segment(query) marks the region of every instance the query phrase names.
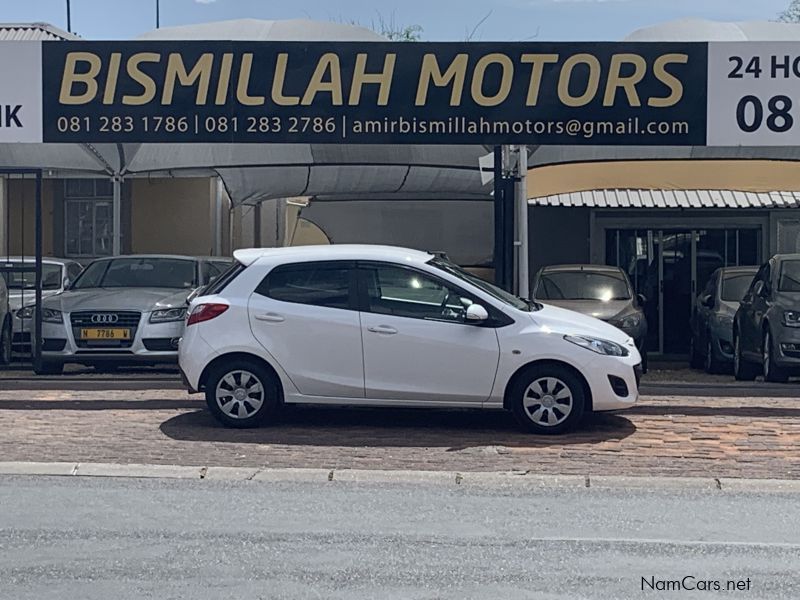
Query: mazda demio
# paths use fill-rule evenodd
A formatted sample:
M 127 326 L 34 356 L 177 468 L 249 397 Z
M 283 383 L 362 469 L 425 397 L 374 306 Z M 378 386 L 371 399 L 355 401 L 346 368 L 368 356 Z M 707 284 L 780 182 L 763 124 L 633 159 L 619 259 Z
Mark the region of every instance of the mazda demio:
M 369 406 L 510 409 L 525 430 L 545 434 L 562 433 L 577 424 L 585 412 L 626 409 L 636 403 L 641 359 L 632 338 L 618 329 L 594 318 L 517 297 L 465 271 L 440 256 L 403 248 L 361 245 L 237 250 L 234 265 L 190 303 L 185 331 L 179 346 L 179 365 L 189 392 L 204 392 L 209 409 L 220 422 L 230 427 L 250 427 L 271 421 L 283 404 L 324 404 Z

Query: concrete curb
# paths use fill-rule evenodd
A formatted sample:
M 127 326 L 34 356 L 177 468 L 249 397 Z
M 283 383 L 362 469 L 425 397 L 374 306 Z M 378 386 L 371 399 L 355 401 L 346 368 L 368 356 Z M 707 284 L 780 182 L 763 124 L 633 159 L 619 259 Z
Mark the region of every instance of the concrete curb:
M 800 493 L 800 480 L 669 477 L 640 477 L 576 475 L 546 475 L 520 471 L 502 472 L 470 472 L 391 470 L 325 469 L 229 467 L 131 464 L 51 462 L 0 462 L 0 475 L 105 477 L 128 478 L 152 478 L 194 480 L 321 483 L 381 483 L 459 485 L 471 487 L 523 486 L 535 488 L 565 489 L 686 490 L 720 492 L 763 492 Z

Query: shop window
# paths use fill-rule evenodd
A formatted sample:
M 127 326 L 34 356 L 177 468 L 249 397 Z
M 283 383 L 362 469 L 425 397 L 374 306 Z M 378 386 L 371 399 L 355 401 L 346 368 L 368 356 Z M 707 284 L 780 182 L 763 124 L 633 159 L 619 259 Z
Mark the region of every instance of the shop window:
M 64 255 L 70 257 L 90 257 L 111 256 L 113 248 L 113 194 L 111 181 L 107 179 L 67 179 L 64 183 L 65 209 L 64 228 Z

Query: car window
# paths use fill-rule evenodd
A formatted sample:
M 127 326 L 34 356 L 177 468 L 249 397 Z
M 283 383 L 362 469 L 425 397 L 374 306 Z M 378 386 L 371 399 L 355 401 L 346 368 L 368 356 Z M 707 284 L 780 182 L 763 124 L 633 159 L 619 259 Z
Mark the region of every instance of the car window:
M 15 262 L 10 264 L 13 268 L 26 269 L 17 271 L 3 271 L 2 276 L 6 283 L 9 290 L 18 290 L 35 289 L 36 285 L 36 276 L 33 262 Z M 61 285 L 62 269 L 61 265 L 44 263 L 42 266 L 42 290 L 58 290 Z
M 627 283 L 621 274 L 595 272 L 587 271 L 566 271 L 560 272 L 542 273 L 534 297 L 540 300 L 594 300 L 598 301 L 629 300 L 631 296 Z
M 437 279 L 425 275 L 415 270 L 389 266 L 364 267 L 363 272 L 365 276 L 369 312 L 412 318 L 465 322 L 466 308 L 473 303 L 472 299 L 467 298 L 458 290 Z
M 778 291 L 791 292 L 800 292 L 800 260 L 788 260 L 782 262 L 780 272 L 778 287 Z
M 225 269 L 220 268 L 219 264 L 206 261 L 201 262 L 201 274 L 202 282 L 206 285 L 216 280 L 222 273 Z
M 745 295 L 753 279 L 753 275 L 747 274 L 745 275 L 738 275 L 727 277 L 723 281 L 721 296 L 722 300 L 734 302 L 740 302 Z
M 256 293 L 279 301 L 342 309 L 349 309 L 353 307 L 350 289 L 351 268 L 334 262 L 323 265 L 294 265 L 278 267 L 269 273 L 257 288 Z
M 78 276 L 82 270 L 82 266 L 77 263 L 72 263 L 67 266 L 68 277 L 70 281 L 74 281 Z
M 132 288 L 155 287 L 186 289 L 194 287 L 196 283 L 196 261 L 181 259 L 145 257 L 130 257 L 98 261 L 91 263 L 74 283 L 71 289 L 104 288 Z
M 202 295 L 211 295 L 218 294 L 224 290 L 246 267 L 237 261 L 231 262 L 227 267 L 212 283 L 206 285 L 202 291 Z

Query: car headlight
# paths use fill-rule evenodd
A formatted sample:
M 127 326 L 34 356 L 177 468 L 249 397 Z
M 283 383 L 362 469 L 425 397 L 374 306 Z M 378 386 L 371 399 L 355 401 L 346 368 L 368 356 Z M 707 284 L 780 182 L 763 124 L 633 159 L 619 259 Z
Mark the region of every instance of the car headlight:
M 17 318 L 24 320 L 32 320 L 34 315 L 35 306 L 25 306 L 17 310 L 16 313 Z
M 153 311 L 150 316 L 149 321 L 151 323 L 158 323 L 178 321 L 184 320 L 186 315 L 186 307 L 181 307 L 179 308 L 161 309 Z
M 641 321 L 640 316 L 636 315 L 631 315 L 624 318 L 620 321 L 619 327 L 623 329 L 632 329 L 638 327 Z
M 785 326 L 792 327 L 800 327 L 800 311 L 784 311 L 783 316 L 783 322 Z
M 597 338 L 586 336 L 581 336 L 565 335 L 564 339 L 572 343 L 602 355 L 624 357 L 629 355 L 629 350 L 623 346 L 614 342 Z
M 63 322 L 62 313 L 60 310 L 47 308 L 42 308 L 42 322 L 62 324 Z M 16 313 L 17 318 L 24 320 L 33 320 L 35 317 L 35 305 L 30 305 L 20 308 Z

